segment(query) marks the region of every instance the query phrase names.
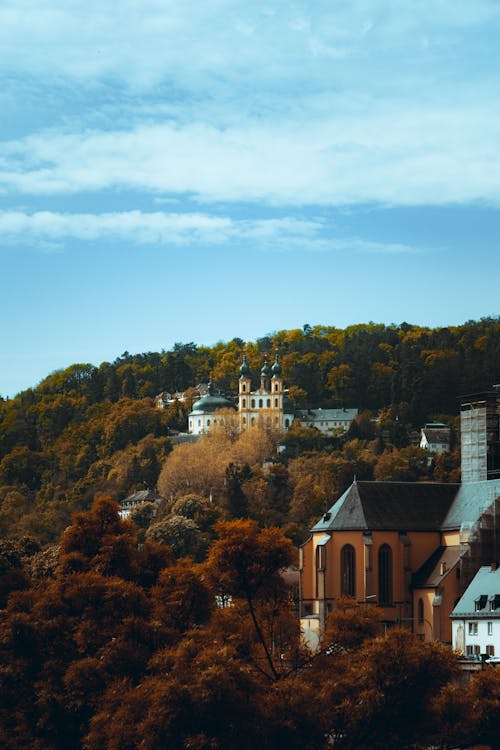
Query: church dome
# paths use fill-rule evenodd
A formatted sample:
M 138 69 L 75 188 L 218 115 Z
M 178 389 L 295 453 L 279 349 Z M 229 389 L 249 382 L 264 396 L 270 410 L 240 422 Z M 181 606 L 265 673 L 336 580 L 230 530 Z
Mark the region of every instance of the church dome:
M 214 394 L 211 381 L 208 385 L 208 393 L 193 404 L 191 415 L 197 415 L 210 414 L 216 411 L 224 409 L 235 409 L 234 403 L 222 396 Z
M 282 372 L 282 368 L 279 362 L 279 358 L 278 354 L 276 354 L 275 359 L 275 361 L 271 369 L 272 371 L 273 377 L 280 377 Z

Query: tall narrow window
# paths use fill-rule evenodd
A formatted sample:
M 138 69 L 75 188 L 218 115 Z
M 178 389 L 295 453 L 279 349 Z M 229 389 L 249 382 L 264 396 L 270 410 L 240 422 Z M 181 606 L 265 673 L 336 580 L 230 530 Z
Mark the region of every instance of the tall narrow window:
M 266 401 L 267 408 L 271 407 L 271 399 L 268 398 Z
M 340 568 L 341 570 L 341 592 L 343 596 L 355 597 L 356 593 L 355 578 L 355 551 L 351 544 L 347 544 L 342 547 L 341 552 Z
M 424 606 L 423 599 L 419 597 L 418 604 L 418 621 L 419 625 L 424 623 Z
M 243 398 L 242 401 L 242 408 L 246 408 L 246 398 Z
M 251 408 L 254 409 L 255 407 L 255 399 L 252 399 L 251 402 Z
M 392 551 L 389 545 L 385 544 L 380 547 L 378 557 L 379 569 L 378 573 L 379 585 L 379 604 L 383 606 L 388 606 L 392 604 Z
M 263 406 L 263 400 L 261 399 L 259 399 L 259 403 L 258 404 L 259 408 L 262 408 Z

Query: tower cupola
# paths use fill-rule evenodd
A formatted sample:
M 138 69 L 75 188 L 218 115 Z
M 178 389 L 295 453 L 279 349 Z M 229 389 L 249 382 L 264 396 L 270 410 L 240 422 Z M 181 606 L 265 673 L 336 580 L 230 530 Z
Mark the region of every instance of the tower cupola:
M 261 387 L 263 390 L 270 391 L 271 368 L 268 361 L 266 356 L 263 366 L 261 370 Z
M 243 360 L 239 370 L 241 379 L 248 379 L 250 376 L 250 369 L 247 362 L 246 355 L 247 354 L 243 354 Z

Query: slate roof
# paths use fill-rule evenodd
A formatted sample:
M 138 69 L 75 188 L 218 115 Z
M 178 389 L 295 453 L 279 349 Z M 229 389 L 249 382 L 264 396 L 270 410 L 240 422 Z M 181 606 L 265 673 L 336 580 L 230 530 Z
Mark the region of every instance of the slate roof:
M 441 581 L 453 570 L 460 559 L 462 555 L 460 545 L 446 547 L 442 546 L 437 548 L 434 552 L 414 575 L 412 579 L 412 586 L 416 588 L 430 587 L 434 588 L 440 585 Z M 442 573 L 443 563 L 445 568 Z
M 458 530 L 463 526 L 472 526 L 500 494 L 500 479 L 460 484 L 387 482 L 354 482 L 312 529 L 313 532 L 322 531 L 349 530 L 445 531 Z
M 467 589 L 451 613 L 450 617 L 460 618 L 465 616 L 470 617 L 486 617 L 489 619 L 495 617 L 500 617 L 500 607 L 492 611 L 490 608 L 490 603 L 496 596 L 500 597 L 500 567 L 494 570 L 489 566 L 484 566 L 480 568 Z M 485 602 L 486 606 L 481 610 L 476 610 L 475 602 L 480 598 L 486 596 Z
M 433 428 L 422 428 L 422 435 L 425 435 L 428 444 L 449 444 L 451 437 L 451 432 L 450 428 L 443 428 L 439 429 Z
M 439 529 L 451 507 L 460 485 L 456 484 L 388 482 L 361 482 L 354 482 L 332 507 L 313 528 L 312 532 L 323 531 L 347 530 L 426 531 Z

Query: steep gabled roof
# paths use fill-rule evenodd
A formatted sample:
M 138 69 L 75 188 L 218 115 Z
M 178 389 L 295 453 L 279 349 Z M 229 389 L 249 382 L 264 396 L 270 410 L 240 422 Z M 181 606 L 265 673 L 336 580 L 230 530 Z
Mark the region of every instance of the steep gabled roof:
M 434 531 L 440 528 L 451 507 L 460 485 L 456 484 L 388 482 L 366 482 L 362 481 L 353 483 L 341 497 L 313 528 L 312 531 L 358 530 Z

